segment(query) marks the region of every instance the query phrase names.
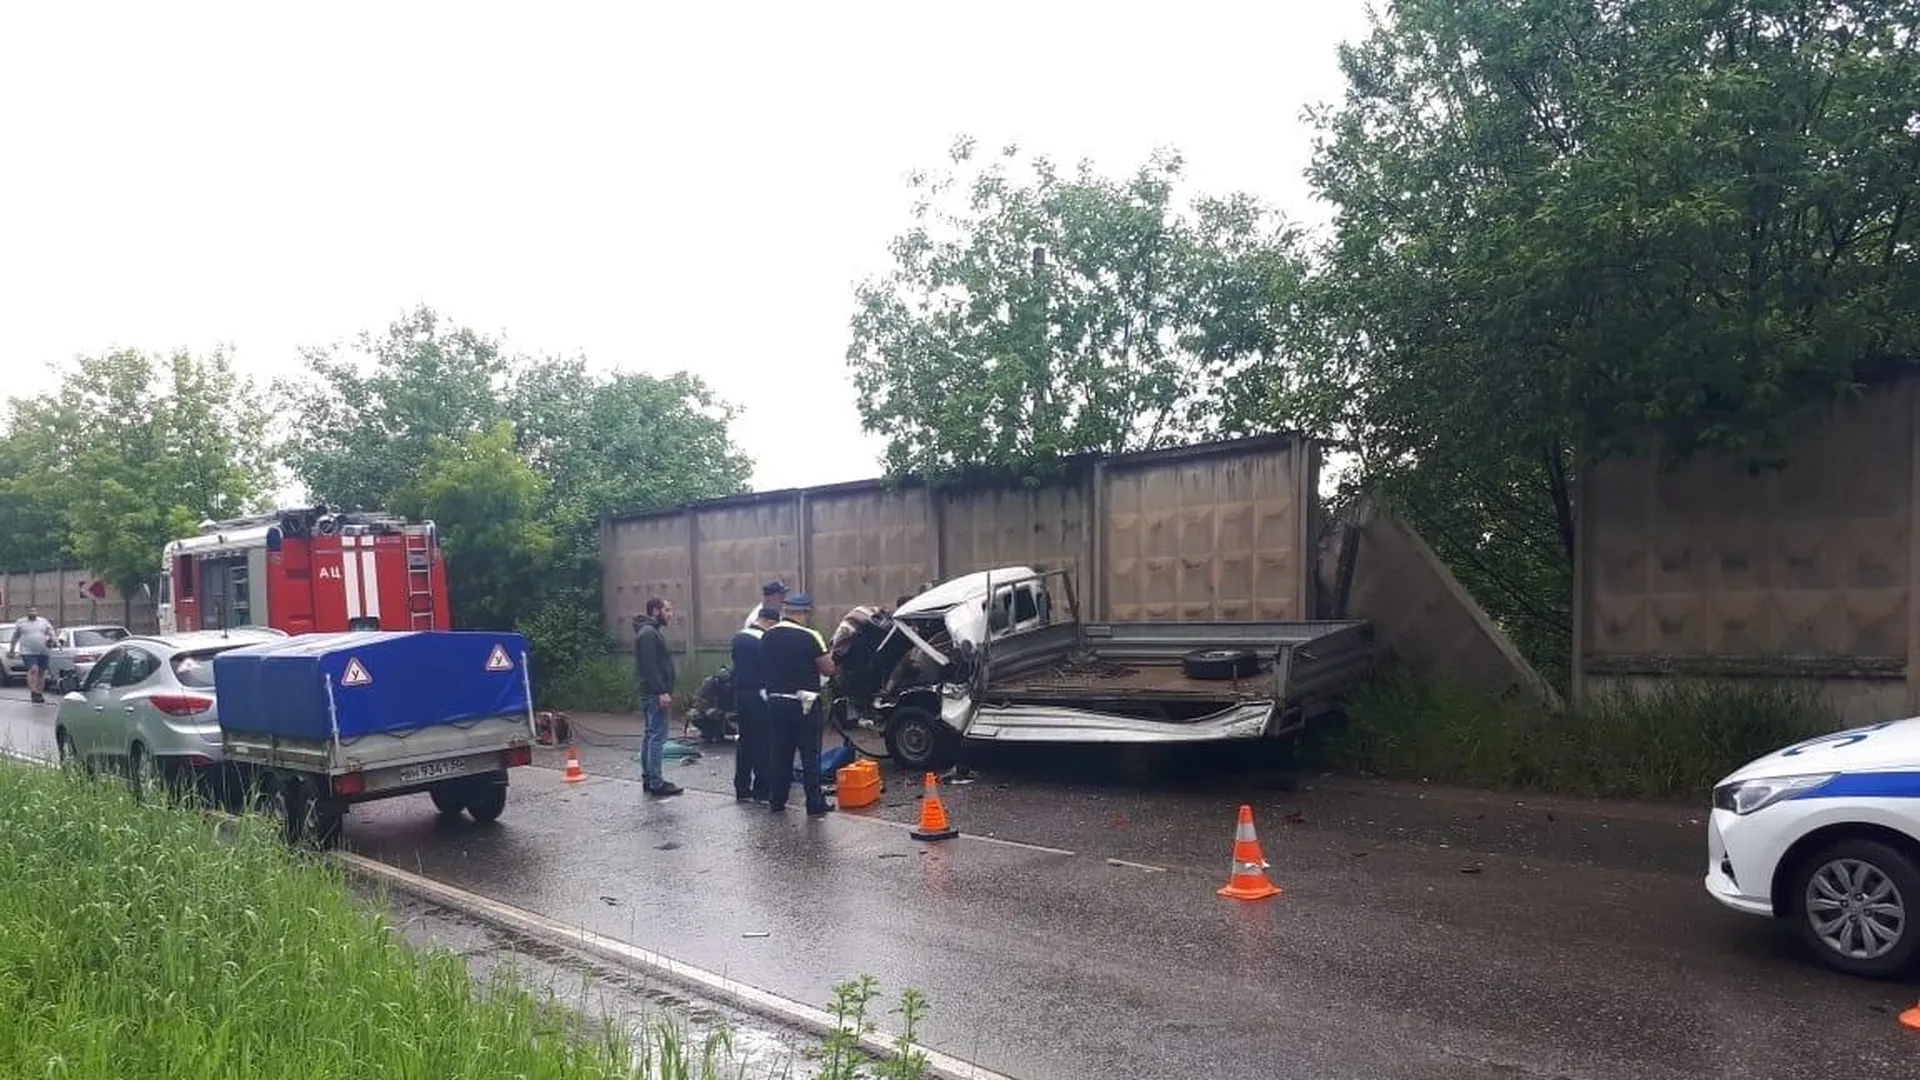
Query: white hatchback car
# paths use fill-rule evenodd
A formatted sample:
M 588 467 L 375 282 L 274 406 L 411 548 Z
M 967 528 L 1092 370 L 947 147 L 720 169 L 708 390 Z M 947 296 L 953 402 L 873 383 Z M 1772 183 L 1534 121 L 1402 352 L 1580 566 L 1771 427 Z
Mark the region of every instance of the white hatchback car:
M 1858 976 L 1889 979 L 1904 972 L 1920 949 L 1920 762 L 1920 716 L 1841 731 L 1803 741 L 1750 762 L 1714 787 L 1708 833 L 1707 891 L 1722 904 L 1741 912 L 1794 919 L 1800 937 L 1831 967 Z

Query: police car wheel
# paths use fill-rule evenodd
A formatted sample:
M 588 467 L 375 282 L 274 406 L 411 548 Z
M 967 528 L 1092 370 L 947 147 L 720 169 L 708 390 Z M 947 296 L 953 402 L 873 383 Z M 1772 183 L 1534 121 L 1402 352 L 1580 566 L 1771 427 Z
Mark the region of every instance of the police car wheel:
M 1847 838 L 1817 849 L 1798 861 L 1789 887 L 1795 922 L 1802 940 L 1831 967 L 1854 976 L 1878 979 L 1898 976 L 1910 966 L 1920 948 L 1920 928 L 1913 922 L 1920 913 L 1920 868 L 1912 858 L 1890 845 L 1865 838 Z

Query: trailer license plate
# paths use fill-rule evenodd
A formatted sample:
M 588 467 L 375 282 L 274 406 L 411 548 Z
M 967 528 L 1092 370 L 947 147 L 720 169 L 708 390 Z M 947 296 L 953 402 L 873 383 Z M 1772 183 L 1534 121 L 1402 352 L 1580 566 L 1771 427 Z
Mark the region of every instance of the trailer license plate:
M 470 764 L 464 759 L 427 762 L 401 768 L 398 772 L 398 777 L 401 782 L 408 783 L 434 779 L 466 773 Z

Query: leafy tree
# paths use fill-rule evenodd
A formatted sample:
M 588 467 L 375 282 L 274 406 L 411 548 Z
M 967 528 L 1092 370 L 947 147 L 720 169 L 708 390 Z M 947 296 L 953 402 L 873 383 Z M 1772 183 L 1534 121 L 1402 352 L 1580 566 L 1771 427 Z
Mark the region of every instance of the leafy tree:
M 60 442 L 49 437 L 55 433 L 36 427 L 19 428 L 16 418 L 23 404 L 17 401 L 11 403 L 6 429 L 0 432 L 0 570 L 38 570 L 70 565 L 72 561 L 65 511 L 66 503 L 58 476 Z
M 420 307 L 388 327 L 384 335 L 361 334 L 355 357 L 324 350 L 310 355 L 311 372 L 279 388 L 302 426 L 287 433 L 288 459 L 314 497 L 331 505 L 382 509 L 435 520 L 446 538 L 453 614 L 458 625 L 511 627 L 527 634 L 536 654 L 536 691 L 547 689 L 605 646 L 598 520 L 606 512 L 674 504 L 743 490 L 751 465 L 732 444 L 727 429 L 735 411 L 694 375 L 593 374 L 582 359 L 536 359 L 506 354 L 495 341 Z
M 200 358 L 181 351 L 163 359 L 131 349 L 80 359 L 52 398 L 13 401 L 6 438 L 20 469 L 5 490 L 35 515 L 25 536 L 44 546 L 28 555 L 64 554 L 127 592 L 155 576 L 164 544 L 194 530 L 202 519 L 231 517 L 254 509 L 271 484 L 273 462 L 264 438 L 268 418 L 249 381 L 236 375 L 222 352 Z M 56 552 L 49 541 L 57 534 L 63 542 Z
M 440 438 L 433 443 L 413 482 L 392 496 L 393 510 L 409 517 L 434 520 L 441 531 L 447 562 L 449 600 L 456 626 L 506 628 L 514 625 L 527 597 L 538 594 L 554 548 L 554 533 L 540 513 L 548 484 L 519 454 L 512 425 L 503 421 L 464 439 Z
M 342 356 L 337 347 L 303 349 L 306 372 L 302 378 L 282 381 L 277 388 L 283 404 L 282 446 L 289 464 L 316 501 L 347 509 L 383 509 L 408 485 L 439 439 L 461 440 L 487 431 L 508 416 L 502 402 L 511 364 L 493 340 L 466 327 L 449 325 L 440 315 L 423 305 L 392 322 L 381 336 L 365 331 L 357 337 L 358 356 Z
M 972 468 L 1036 470 L 1074 452 L 1139 450 L 1214 434 L 1248 367 L 1276 355 L 1278 323 L 1302 274 L 1293 231 L 1249 195 L 1197 199 L 1190 216 L 1177 212 L 1173 195 L 1184 166 L 1178 155 L 1159 152 L 1123 182 L 1100 177 L 1087 163 L 1068 176 L 1043 156 L 1027 161 L 1032 178 L 1021 183 L 1007 170 L 1019 152 L 1009 147 L 994 164 L 976 164 L 974 142 L 962 139 L 951 150 L 952 164 L 972 177 L 915 175 L 915 224 L 892 243 L 893 271 L 859 285 L 849 353 L 864 428 L 886 435 L 889 472 L 944 476 Z M 951 197 L 959 209 L 936 208 Z
M 596 376 L 577 358 L 545 361 L 526 366 L 515 379 L 507 407 L 519 430 L 519 445 L 547 482 L 543 515 L 557 529 L 561 577 L 574 584 L 581 600 L 599 605 L 598 518 L 609 511 L 674 505 L 745 491 L 752 464 L 732 443 L 727 428 L 738 412 L 696 377 L 682 372 L 663 378 L 627 372 Z
M 1920 291 L 1912 203 L 1920 184 L 1920 67 L 1914 52 L 1920 5 L 1911 1 L 1813 5 L 1785 0 L 1463 0 L 1401 0 L 1340 58 L 1349 85 L 1342 105 L 1316 114 L 1323 136 L 1312 175 L 1318 193 L 1340 209 L 1302 320 L 1291 327 L 1292 365 L 1264 373 L 1276 414 L 1357 446 L 1366 478 L 1386 488 L 1508 627 L 1534 624 L 1533 660 L 1564 672 L 1567 658 L 1538 651 L 1565 640 L 1573 535 L 1570 479 L 1580 464 L 1656 437 L 1671 456 L 1713 446 L 1769 460 L 1815 410 L 1910 362 L 1920 344 Z

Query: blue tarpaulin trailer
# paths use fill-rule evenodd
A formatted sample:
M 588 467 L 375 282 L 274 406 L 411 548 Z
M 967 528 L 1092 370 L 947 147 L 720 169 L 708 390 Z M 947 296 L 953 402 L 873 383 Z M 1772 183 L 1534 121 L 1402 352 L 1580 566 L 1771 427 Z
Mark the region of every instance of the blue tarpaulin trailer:
M 347 807 L 360 802 L 426 791 L 442 814 L 466 814 L 489 823 L 503 812 L 508 769 L 530 763 L 534 734 L 528 644 L 519 633 L 477 631 L 361 632 L 301 635 L 223 652 L 213 662 L 226 761 L 242 774 L 237 778 L 287 819 L 289 840 L 311 834 L 324 843 L 336 838 Z

